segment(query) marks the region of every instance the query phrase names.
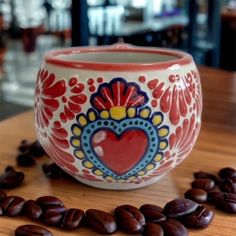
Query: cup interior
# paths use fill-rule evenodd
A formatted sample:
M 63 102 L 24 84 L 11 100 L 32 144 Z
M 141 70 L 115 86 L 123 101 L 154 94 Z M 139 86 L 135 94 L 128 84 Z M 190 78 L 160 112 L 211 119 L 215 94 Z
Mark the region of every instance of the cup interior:
M 107 63 L 113 63 L 117 64 L 124 63 L 149 63 L 164 62 L 178 59 L 179 57 L 162 53 L 154 53 L 136 52 L 122 51 L 118 52 L 108 51 L 101 52 L 97 51 L 97 52 L 76 53 L 64 55 L 63 54 L 55 56 L 59 59 L 61 59 L 67 61 L 72 61 L 70 60 L 77 61 Z

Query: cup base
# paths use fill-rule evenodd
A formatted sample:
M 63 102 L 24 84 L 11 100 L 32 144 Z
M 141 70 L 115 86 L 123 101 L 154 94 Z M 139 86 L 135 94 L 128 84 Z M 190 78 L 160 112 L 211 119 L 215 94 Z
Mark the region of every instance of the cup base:
M 96 188 L 110 190 L 129 190 L 136 189 L 140 188 L 145 187 L 154 183 L 161 179 L 165 174 L 149 180 L 138 184 L 134 183 L 110 183 L 94 181 L 89 180 L 82 178 L 76 176 L 75 178 L 80 182 L 86 185 Z

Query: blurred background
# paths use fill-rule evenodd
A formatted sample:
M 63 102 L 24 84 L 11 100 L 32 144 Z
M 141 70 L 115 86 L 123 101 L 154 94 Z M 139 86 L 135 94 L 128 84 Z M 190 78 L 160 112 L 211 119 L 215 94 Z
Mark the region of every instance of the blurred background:
M 224 0 L 0 0 L 0 120 L 28 109 L 32 109 L 33 105 L 34 87 L 37 73 L 43 54 L 48 50 L 70 46 L 99 45 L 107 45 L 122 41 L 136 45 L 174 48 L 183 50 L 192 54 L 197 64 L 220 68 L 231 71 L 236 71 L 236 1 Z

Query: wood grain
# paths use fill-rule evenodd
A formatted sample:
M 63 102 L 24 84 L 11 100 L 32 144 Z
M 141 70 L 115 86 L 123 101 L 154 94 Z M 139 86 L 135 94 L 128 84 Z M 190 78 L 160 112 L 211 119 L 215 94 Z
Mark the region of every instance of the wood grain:
M 24 171 L 26 178 L 23 185 L 16 189 L 7 191 L 8 195 L 19 195 L 27 199 L 35 199 L 40 196 L 45 195 L 52 194 L 62 199 L 67 207 L 76 207 L 85 210 L 89 208 L 95 208 L 107 211 L 112 212 L 115 206 L 122 204 L 129 203 L 138 207 L 142 204 L 147 203 L 157 204 L 162 206 L 168 201 L 174 198 L 183 196 L 183 194 L 190 186 L 193 172 L 200 170 L 211 172 L 216 174 L 220 168 L 227 166 L 236 167 L 236 74 L 207 68 L 200 68 L 202 82 L 204 101 L 203 123 L 198 141 L 188 158 L 176 168 L 170 172 L 162 179 L 157 183 L 141 189 L 129 191 L 108 191 L 91 188 L 77 182 L 65 179 L 51 180 L 44 176 L 41 170 L 41 164 L 51 161 L 46 157 L 37 159 L 37 166 L 29 168 L 16 168 Z M 28 112 L 4 121 L 0 123 L 0 172 L 8 165 L 16 166 L 15 162 L 15 158 L 17 154 L 17 147 L 22 139 L 35 140 L 35 134 L 33 122 L 33 112 Z M 200 235 L 205 236 L 234 236 L 236 231 L 235 216 L 223 213 L 214 209 L 215 215 L 212 223 L 206 230 L 190 230 L 190 236 Z M 14 229 L 21 224 L 39 222 L 33 222 L 24 217 L 19 217 L 11 218 L 0 216 L 0 235 L 14 235 Z M 48 227 L 56 236 L 69 235 L 97 235 L 90 229 L 82 228 L 69 232 L 65 232 L 53 227 Z M 119 231 L 114 235 L 126 235 Z M 209 209 L 213 209 L 210 205 Z

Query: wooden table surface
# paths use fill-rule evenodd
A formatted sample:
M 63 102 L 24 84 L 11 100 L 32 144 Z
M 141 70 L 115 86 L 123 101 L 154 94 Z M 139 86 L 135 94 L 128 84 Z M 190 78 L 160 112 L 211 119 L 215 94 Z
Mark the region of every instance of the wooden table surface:
M 62 199 L 67 207 L 76 207 L 85 210 L 89 208 L 95 208 L 111 212 L 118 205 L 127 203 L 137 206 L 146 203 L 151 203 L 163 206 L 168 201 L 174 198 L 183 196 L 184 192 L 188 189 L 193 178 L 192 173 L 198 170 L 211 172 L 216 174 L 219 169 L 226 166 L 230 166 L 236 169 L 236 73 L 227 72 L 201 67 L 200 71 L 202 82 L 204 101 L 203 122 L 199 138 L 193 150 L 187 159 L 158 182 L 152 185 L 141 189 L 129 191 L 108 191 L 96 189 L 83 185 L 78 182 L 67 179 L 51 180 L 44 176 L 41 170 L 41 165 L 49 161 L 48 157 L 38 158 L 36 167 L 24 168 L 15 167 L 25 172 L 26 177 L 23 185 L 15 189 L 6 191 L 10 195 L 19 195 L 27 199 L 35 199 L 40 196 L 45 195 L 52 194 Z M 8 165 L 16 166 L 15 162 L 15 158 L 17 154 L 17 147 L 22 139 L 35 140 L 35 134 L 33 122 L 33 112 L 28 112 L 0 122 L 0 172 Z M 231 236 L 235 235 L 236 229 L 236 216 L 226 214 L 214 209 L 215 215 L 214 219 L 208 228 L 204 230 L 190 230 L 190 236 L 198 235 L 213 236 Z M 19 217 L 11 218 L 0 216 L 0 236 L 5 235 L 14 235 L 14 229 L 19 225 L 27 223 L 34 223 L 24 217 Z M 97 235 L 91 229 L 82 228 L 69 232 L 65 232 L 53 227 L 48 227 L 56 236 L 67 235 Z M 114 235 L 126 235 L 121 232 L 118 232 Z M 209 209 L 213 209 L 210 205 Z

